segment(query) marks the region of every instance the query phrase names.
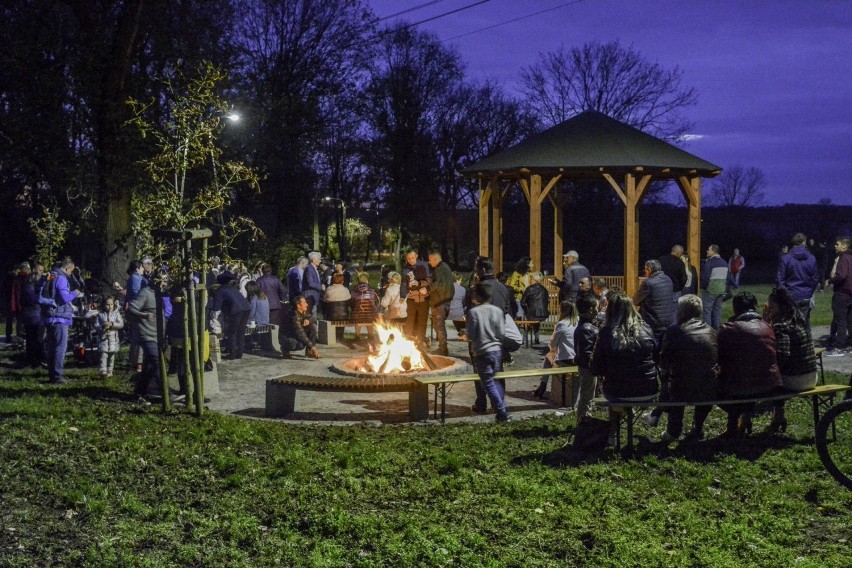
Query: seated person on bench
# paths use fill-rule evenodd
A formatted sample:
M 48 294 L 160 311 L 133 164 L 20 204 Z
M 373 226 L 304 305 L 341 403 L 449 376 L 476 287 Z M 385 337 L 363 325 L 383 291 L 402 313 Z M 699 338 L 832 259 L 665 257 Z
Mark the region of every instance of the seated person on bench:
M 772 329 L 756 311 L 757 301 L 753 294 L 746 292 L 738 292 L 733 299 L 734 316 L 719 328 L 717 338 L 718 348 L 720 399 L 743 399 L 770 396 L 773 390 L 782 385 L 781 375 L 776 360 L 776 340 Z M 722 436 L 726 438 L 734 437 L 751 432 L 751 416 L 755 403 L 723 405 L 722 409 L 728 413 L 727 427 Z
M 781 374 L 784 389 L 797 392 L 808 390 L 814 387 L 817 381 L 817 366 L 811 332 L 804 315 L 797 307 L 789 291 L 783 287 L 777 287 L 771 292 L 764 308 L 764 319 L 771 325 L 775 335 L 777 363 Z M 773 403 L 773 416 L 769 428 L 769 432 L 786 431 L 787 421 L 784 411 L 785 400 L 780 400 Z
M 290 352 L 305 349 L 305 356 L 319 360 L 319 353 L 315 345 L 317 338 L 317 322 L 309 307 L 308 302 L 304 296 L 299 295 L 294 298 L 294 306 L 289 309 L 284 322 L 281 341 L 282 353 L 285 358 L 290 358 Z
M 343 285 L 345 276 L 341 273 L 335 273 L 332 277 L 332 284 L 326 290 L 323 296 L 322 309 L 324 319 L 332 321 L 347 321 L 350 317 L 349 309 L 351 296 L 350 289 Z
M 600 330 L 590 363 L 592 374 L 603 378 L 603 394 L 606 399 L 612 401 L 654 401 L 658 393 L 657 371 L 653 356 L 655 345 L 654 335 L 651 329 L 638 313 L 631 298 L 623 293 L 613 293 L 609 296 L 606 314 L 606 324 Z M 612 409 L 610 419 L 614 418 Z
M 677 305 L 677 315 L 676 324 L 668 328 L 663 338 L 660 356 L 660 367 L 663 380 L 668 381 L 670 402 L 700 402 L 716 400 L 718 394 L 718 381 L 716 373 L 716 367 L 718 360 L 718 350 L 715 330 L 703 321 L 703 304 L 701 298 L 691 293 L 679 298 Z M 684 407 L 672 407 L 667 410 L 669 418 L 666 430 L 660 439 L 665 442 L 677 440 L 682 432 Z M 687 435 L 687 439 L 704 439 L 703 425 L 713 405 L 697 405 L 695 408 L 693 429 Z

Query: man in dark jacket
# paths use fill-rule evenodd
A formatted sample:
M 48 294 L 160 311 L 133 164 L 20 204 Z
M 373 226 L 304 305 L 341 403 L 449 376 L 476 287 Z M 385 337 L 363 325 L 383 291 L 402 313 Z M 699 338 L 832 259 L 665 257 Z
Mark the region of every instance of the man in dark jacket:
M 806 238 L 804 234 L 798 233 L 792 237 L 793 248 L 785 255 L 781 257 L 776 277 L 776 285 L 786 287 L 808 326 L 811 309 L 811 300 L 819 284 L 819 271 L 816 259 L 805 246 Z
M 679 298 L 676 324 L 670 327 L 664 337 L 660 357 L 660 366 L 664 383 L 668 385 L 669 400 L 681 402 L 701 402 L 715 400 L 718 395 L 718 380 L 716 374 L 718 355 L 716 332 L 702 320 L 703 306 L 700 297 L 689 294 Z M 678 439 L 682 431 L 684 407 L 673 407 L 667 411 L 669 416 L 666 430 L 661 439 L 666 443 Z M 694 426 L 686 438 L 699 440 L 704 438 L 703 425 L 713 405 L 696 405 L 694 416 Z
M 578 367 L 579 375 L 579 385 L 575 405 L 578 423 L 591 411 L 591 401 L 595 394 L 597 383 L 596 377 L 590 370 L 591 359 L 598 334 L 598 328 L 595 322 L 598 311 L 598 301 L 593 295 L 588 294 L 579 297 L 576 306 L 579 316 L 579 322 L 574 333 L 575 362 Z
M 766 396 L 783 384 L 776 358 L 775 336 L 771 327 L 757 312 L 757 300 L 750 292 L 740 292 L 733 297 L 734 315 L 731 320 L 720 327 L 717 338 L 718 350 L 720 397 L 726 399 L 750 398 Z M 730 437 L 751 431 L 751 416 L 755 403 L 723 405 L 722 407 L 728 414 L 727 428 L 723 436 Z
M 257 283 L 268 299 L 270 316 L 269 320 L 272 324 L 281 325 L 281 309 L 283 305 L 288 299 L 288 294 L 282 282 L 276 275 L 272 274 L 272 269 L 269 264 L 265 263 L 260 266 L 262 275 L 257 279 Z
M 850 334 L 850 325 L 852 325 L 852 251 L 850 247 L 852 240 L 848 237 L 840 237 L 836 240 L 835 249 L 839 254 L 833 275 L 830 280 L 834 290 L 832 301 L 833 323 L 836 328 L 836 333 L 832 349 L 824 354 L 832 357 L 843 356 L 847 347 Z
M 672 294 L 672 281 L 662 270 L 659 260 L 649 260 L 645 262 L 644 270 L 646 278 L 642 282 L 634 298 L 634 303 L 638 308 L 640 314 L 653 331 L 656 343 L 654 355 L 657 361 L 662 341 L 663 334 L 672 322 L 671 300 Z
M 211 308 L 214 314 L 220 313 L 225 324 L 225 340 L 224 345 L 227 352 L 226 359 L 240 359 L 243 354 L 245 342 L 245 334 L 251 306 L 247 299 L 241 294 L 237 286 L 237 280 L 229 277 L 221 273 L 217 278 L 220 285 L 213 298 Z
M 447 343 L 447 332 L 445 324 L 451 301 L 455 291 L 452 271 L 448 265 L 442 261 L 442 257 L 439 251 L 434 250 L 429 252 L 428 263 L 431 268 L 432 274 L 429 286 L 429 303 L 431 310 L 432 326 L 435 331 L 438 342 L 438 349 L 433 353 L 445 356 L 449 355 Z
M 678 301 L 687 282 L 687 275 L 686 268 L 682 260 L 684 250 L 681 245 L 674 245 L 671 250 L 670 254 L 664 255 L 658 259 L 663 272 L 671 279 L 673 291 L 672 298 L 672 321 L 675 321 L 678 307 Z
M 582 277 L 590 277 L 590 272 L 585 266 L 579 263 L 579 253 L 573 249 L 563 255 L 564 280 L 559 280 L 553 277 L 552 281 L 559 289 L 559 302 L 566 301 L 576 302 L 579 289 L 579 282 Z
M 546 288 L 541 284 L 542 276 L 541 272 L 534 272 L 529 275 L 530 284 L 524 291 L 521 300 L 521 305 L 524 311 L 525 319 L 536 321 L 545 321 L 549 316 L 549 294 Z M 533 345 L 539 345 L 540 341 L 539 332 L 540 324 L 537 323 L 532 325 L 534 337 L 533 341 Z
M 290 352 L 305 349 L 305 356 L 310 358 L 319 359 L 319 353 L 315 345 L 317 338 L 317 323 L 315 315 L 311 312 L 307 299 L 302 296 L 297 296 L 285 317 L 281 341 L 284 358 L 290 358 Z

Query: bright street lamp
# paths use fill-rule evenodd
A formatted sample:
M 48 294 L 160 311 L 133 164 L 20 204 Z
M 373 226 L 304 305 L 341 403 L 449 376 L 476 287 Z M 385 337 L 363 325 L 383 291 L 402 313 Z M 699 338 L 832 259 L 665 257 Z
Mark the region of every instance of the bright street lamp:
M 345 261 L 347 257 L 346 252 L 347 252 L 346 245 L 346 207 L 345 203 L 341 198 L 326 196 L 321 199 L 321 201 L 327 203 L 334 202 L 339 203 L 342 213 L 342 224 L 339 236 L 340 253 L 341 259 Z

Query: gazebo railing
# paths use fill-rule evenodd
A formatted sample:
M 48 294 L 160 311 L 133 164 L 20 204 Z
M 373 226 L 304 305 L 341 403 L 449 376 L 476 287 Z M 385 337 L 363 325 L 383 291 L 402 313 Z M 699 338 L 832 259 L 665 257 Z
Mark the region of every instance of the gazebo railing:
M 548 280 L 544 285 L 547 289 L 549 293 L 549 303 L 548 310 L 550 315 L 542 324 L 542 331 L 552 332 L 556 324 L 559 320 L 559 312 L 560 312 L 558 295 L 559 293 L 559 288 Z M 603 278 L 606 282 L 608 288 L 618 287 L 624 289 L 624 276 L 596 275 L 591 278 Z

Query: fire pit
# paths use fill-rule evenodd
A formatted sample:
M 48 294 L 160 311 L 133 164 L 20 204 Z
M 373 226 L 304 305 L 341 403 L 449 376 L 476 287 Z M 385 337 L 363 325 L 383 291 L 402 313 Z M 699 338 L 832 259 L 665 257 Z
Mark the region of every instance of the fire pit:
M 375 328 L 378 340 L 375 348 L 365 357 L 351 359 L 332 365 L 332 370 L 340 374 L 355 377 L 394 377 L 398 379 L 411 378 L 415 375 L 420 376 L 434 376 L 470 372 L 470 366 L 462 360 L 452 357 L 426 354 L 418 349 L 415 343 L 405 338 L 399 329 L 392 327 L 386 327 L 377 324 Z

